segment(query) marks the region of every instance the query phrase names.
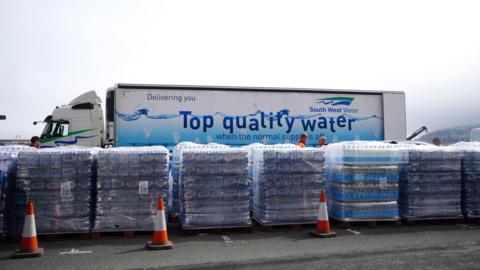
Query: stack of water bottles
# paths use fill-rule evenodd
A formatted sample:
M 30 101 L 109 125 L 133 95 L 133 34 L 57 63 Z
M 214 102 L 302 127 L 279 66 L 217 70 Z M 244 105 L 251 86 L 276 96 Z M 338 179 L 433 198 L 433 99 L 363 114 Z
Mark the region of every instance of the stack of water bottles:
M 180 220 L 181 224 L 184 229 L 219 228 L 236 227 L 246 227 L 251 226 L 251 222 L 249 210 L 249 204 L 247 172 L 248 159 L 246 150 L 238 148 L 195 148 L 180 149 L 180 170 L 179 174 L 180 200 Z
M 93 205 L 91 205 L 92 199 L 93 173 L 93 161 L 91 150 L 85 148 L 71 147 L 60 147 L 38 150 L 23 150 L 18 153 L 18 163 L 16 193 L 18 208 L 24 208 L 28 200 L 33 201 L 35 209 L 36 227 L 38 233 L 77 232 L 90 231 Z M 18 228 L 23 224 L 24 212 L 18 212 L 16 218 Z
M 0 234 L 10 232 L 15 235 L 21 233 L 21 229 L 14 226 L 16 224 L 10 224 L 11 219 L 8 217 L 14 216 L 15 218 L 17 211 L 24 212 L 24 209 L 15 209 L 15 201 L 14 192 L 17 169 L 17 155 L 20 150 L 29 149 L 29 146 L 15 145 L 10 145 L 8 146 L 0 146 Z
M 242 148 L 247 150 L 248 152 L 248 174 L 249 196 L 249 208 L 252 213 L 254 209 L 254 200 L 253 196 L 254 192 L 253 181 L 253 159 L 254 151 L 255 149 L 276 148 L 298 148 L 298 147 L 292 144 L 285 144 L 267 145 L 259 143 L 252 143 L 254 144 L 247 145 L 242 147 Z
M 5 190 L 6 182 L 6 177 L 3 171 L 1 169 L 0 171 L 0 235 L 3 235 L 5 232 L 5 227 L 6 221 L 5 217 L 6 211 L 6 188 Z
M 14 159 L 11 153 L 3 149 L 4 147 L 0 145 L 0 236 L 6 232 L 6 221 L 7 223 L 6 217 L 7 211 L 6 207 L 7 197 L 6 198 L 7 190 L 7 176 L 9 171 L 11 171 L 14 163 Z
M 255 143 L 241 147 L 244 149 L 248 151 L 248 157 L 247 178 L 248 182 L 249 200 L 249 211 L 252 212 L 254 208 L 253 193 L 253 151 L 255 148 L 259 148 L 264 146 L 263 144 L 259 143 Z
M 400 151 L 393 145 L 381 142 L 352 141 L 354 142 L 345 142 L 329 145 L 326 149 L 326 168 L 327 194 L 329 215 L 335 219 L 343 221 L 367 221 L 398 220 L 399 216 L 397 200 L 398 196 L 398 183 L 399 177 L 398 164 L 400 157 Z
M 154 146 L 150 147 L 122 147 L 99 150 L 97 158 L 98 162 L 97 181 L 97 196 L 94 231 L 140 230 L 153 230 L 158 198 L 163 197 L 165 202 L 168 202 L 168 177 L 167 173 L 168 155 L 168 149 L 161 146 Z
M 318 148 L 313 148 L 285 147 L 278 146 L 272 147 L 254 149 L 253 160 L 254 204 L 254 218 L 262 224 L 274 225 L 310 223 L 315 222 L 318 209 L 320 192 L 324 187 L 324 178 L 323 174 L 324 160 L 324 153 L 322 149 Z
M 457 149 L 449 147 L 442 147 L 430 145 L 415 145 L 406 149 L 401 168 L 399 206 L 401 216 L 406 219 L 457 218 L 461 217 L 461 158 L 462 152 Z
M 462 212 L 465 217 L 470 218 L 476 218 L 480 217 L 480 144 L 476 144 L 471 146 L 468 150 L 465 150 L 463 158 L 462 169 L 463 174 L 462 177 Z
M 171 213 L 174 215 L 178 215 L 180 210 L 179 203 L 179 186 L 180 172 L 181 162 L 180 164 L 181 156 L 181 151 L 185 149 L 197 149 L 202 148 L 223 149 L 230 148 L 226 145 L 212 143 L 204 145 L 191 142 L 181 142 L 176 145 L 173 149 L 173 154 L 170 173 L 169 178 L 169 192 L 171 195 L 169 204 Z

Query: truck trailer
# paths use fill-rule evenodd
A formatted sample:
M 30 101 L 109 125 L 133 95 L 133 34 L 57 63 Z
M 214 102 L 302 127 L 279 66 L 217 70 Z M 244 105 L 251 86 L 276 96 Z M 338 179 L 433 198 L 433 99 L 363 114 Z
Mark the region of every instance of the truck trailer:
M 56 107 L 51 114 L 45 118 L 45 127 L 41 135 L 42 146 L 78 145 L 94 147 L 113 146 L 136 146 L 161 145 L 171 148 L 181 141 L 190 141 L 200 143 L 216 143 L 240 146 L 255 143 L 271 144 L 296 142 L 302 133 L 306 133 L 309 139 L 308 146 L 316 146 L 320 137 L 326 137 L 329 143 L 350 140 L 406 140 L 406 130 L 405 94 L 400 91 L 380 91 L 292 88 L 242 87 L 167 85 L 119 84 L 107 90 L 105 116 L 104 117 L 100 99 L 93 90 L 73 99 L 69 104 Z

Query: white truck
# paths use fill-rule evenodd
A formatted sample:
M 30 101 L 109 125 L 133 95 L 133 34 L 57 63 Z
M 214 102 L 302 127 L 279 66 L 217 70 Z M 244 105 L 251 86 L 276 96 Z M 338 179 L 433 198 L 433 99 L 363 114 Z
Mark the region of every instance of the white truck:
M 182 141 L 191 141 L 201 143 L 219 143 L 240 146 L 256 142 L 272 144 L 297 141 L 302 133 L 307 133 L 309 140 L 307 145 L 316 146 L 319 138 L 323 136 L 330 142 L 350 140 L 406 140 L 406 130 L 405 94 L 401 91 L 366 91 L 314 89 L 240 87 L 161 85 L 118 84 L 107 90 L 105 122 L 99 97 L 92 90 L 72 100 L 69 104 L 56 107 L 51 115 L 47 116 L 44 121 L 46 125 L 41 136 L 43 146 L 79 145 L 86 146 L 130 146 L 163 145 L 170 148 Z
M 480 128 L 475 128 L 471 130 L 470 137 L 470 141 L 475 141 L 480 142 Z

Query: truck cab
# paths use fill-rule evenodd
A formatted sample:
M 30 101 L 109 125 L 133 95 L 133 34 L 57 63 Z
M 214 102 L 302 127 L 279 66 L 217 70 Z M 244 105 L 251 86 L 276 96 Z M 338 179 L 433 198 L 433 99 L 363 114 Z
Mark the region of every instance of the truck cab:
M 40 138 L 43 147 L 54 147 L 59 146 L 74 145 L 92 147 L 102 147 L 104 144 L 104 131 L 103 112 L 101 106 L 101 100 L 94 91 L 89 91 L 79 96 L 66 105 L 57 106 L 50 115 L 45 118 L 45 126 Z

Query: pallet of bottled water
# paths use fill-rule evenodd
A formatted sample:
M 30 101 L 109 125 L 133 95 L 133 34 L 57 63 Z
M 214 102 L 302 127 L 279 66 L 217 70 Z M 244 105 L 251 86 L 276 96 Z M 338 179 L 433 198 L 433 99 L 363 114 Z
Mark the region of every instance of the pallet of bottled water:
M 400 187 L 399 202 L 399 207 L 402 218 L 407 219 L 427 219 L 450 218 L 457 218 L 462 217 L 461 206 L 461 195 L 462 185 L 461 162 L 462 152 L 457 149 L 450 147 L 442 147 L 430 145 L 418 145 L 408 147 L 405 151 L 404 159 L 400 165 L 401 169 L 399 187 Z
M 453 146 L 458 149 L 459 149 L 463 152 L 462 159 L 462 212 L 465 217 L 470 218 L 476 218 L 480 217 L 480 142 L 469 142 L 467 143 L 458 143 Z
M 183 229 L 229 228 L 236 227 L 247 227 L 251 226 L 251 222 L 249 208 L 249 199 L 247 173 L 248 158 L 246 150 L 238 148 L 215 148 L 208 147 L 204 148 L 191 148 L 180 150 L 180 170 L 179 174 L 180 202 L 180 221 Z
M 253 149 L 253 158 L 254 208 L 253 216 L 260 223 L 266 225 L 297 224 L 316 222 L 319 203 L 319 195 L 324 186 L 323 165 L 324 167 L 324 153 L 322 149 L 318 148 L 280 147 L 268 147 L 264 148 Z
M 17 160 L 18 152 L 26 149 L 30 149 L 30 147 L 21 145 L 10 145 L 6 146 L 0 146 L 0 218 L 0 234 L 8 233 L 15 235 L 21 233 L 21 229 L 14 226 L 15 225 L 10 217 L 17 217 L 17 211 L 15 207 L 15 192 L 14 192 L 17 169 Z
M 331 217 L 341 221 L 384 220 L 399 220 L 399 215 L 397 202 L 399 191 L 398 185 L 399 175 L 398 163 L 402 153 L 393 145 L 381 142 L 371 142 L 355 141 L 353 142 L 346 142 L 329 145 L 326 149 L 325 175 L 327 186 L 328 210 Z
M 7 146 L 0 146 L 0 170 L 1 170 L 5 173 L 9 174 L 13 176 L 16 176 L 16 172 L 18 153 L 23 150 L 28 150 L 33 148 L 27 146 L 21 145 L 9 145 Z
M 248 174 L 249 196 L 249 206 L 250 212 L 253 212 L 254 208 L 254 200 L 253 196 L 254 192 L 253 181 L 253 156 L 254 152 L 256 149 L 277 148 L 285 149 L 288 148 L 297 148 L 299 147 L 292 144 L 285 144 L 267 145 L 259 143 L 252 143 L 254 144 L 247 145 L 242 147 L 242 148 L 247 150 L 248 152 Z
M 30 200 L 34 203 L 37 232 L 41 234 L 64 232 L 68 233 L 89 231 L 91 227 L 92 211 L 92 196 L 94 161 L 91 150 L 86 148 L 70 147 L 59 147 L 36 150 L 25 150 L 19 152 L 18 157 L 16 193 L 19 213 L 22 217 L 17 217 L 17 225 L 21 227 L 26 202 Z
M 329 216 L 335 219 L 342 221 L 350 222 L 357 221 L 394 221 L 399 219 L 398 209 L 398 205 L 396 201 L 363 202 L 356 202 L 336 201 L 328 200 L 329 210 Z
M 476 217 L 480 217 L 480 146 L 478 148 L 466 151 L 464 155 L 463 166 L 463 192 L 462 209 L 465 216 L 469 218 Z
M 160 146 L 150 147 L 121 147 L 98 150 L 97 161 L 97 189 L 94 230 L 98 231 L 153 230 L 158 198 L 163 197 L 165 202 L 168 202 L 168 179 L 167 168 L 169 152 L 167 148 Z
M 180 171 L 181 163 L 180 165 L 181 155 L 181 151 L 187 149 L 198 149 L 202 148 L 221 149 L 225 149 L 230 147 L 226 145 L 212 143 L 204 145 L 191 142 L 182 142 L 173 147 L 173 154 L 170 173 L 169 176 L 169 193 L 171 194 L 169 203 L 171 214 L 178 215 L 180 210 L 179 203 L 179 185 Z
M 0 235 L 3 235 L 6 231 L 6 227 L 5 229 L 6 223 L 6 175 L 1 169 L 0 172 Z

